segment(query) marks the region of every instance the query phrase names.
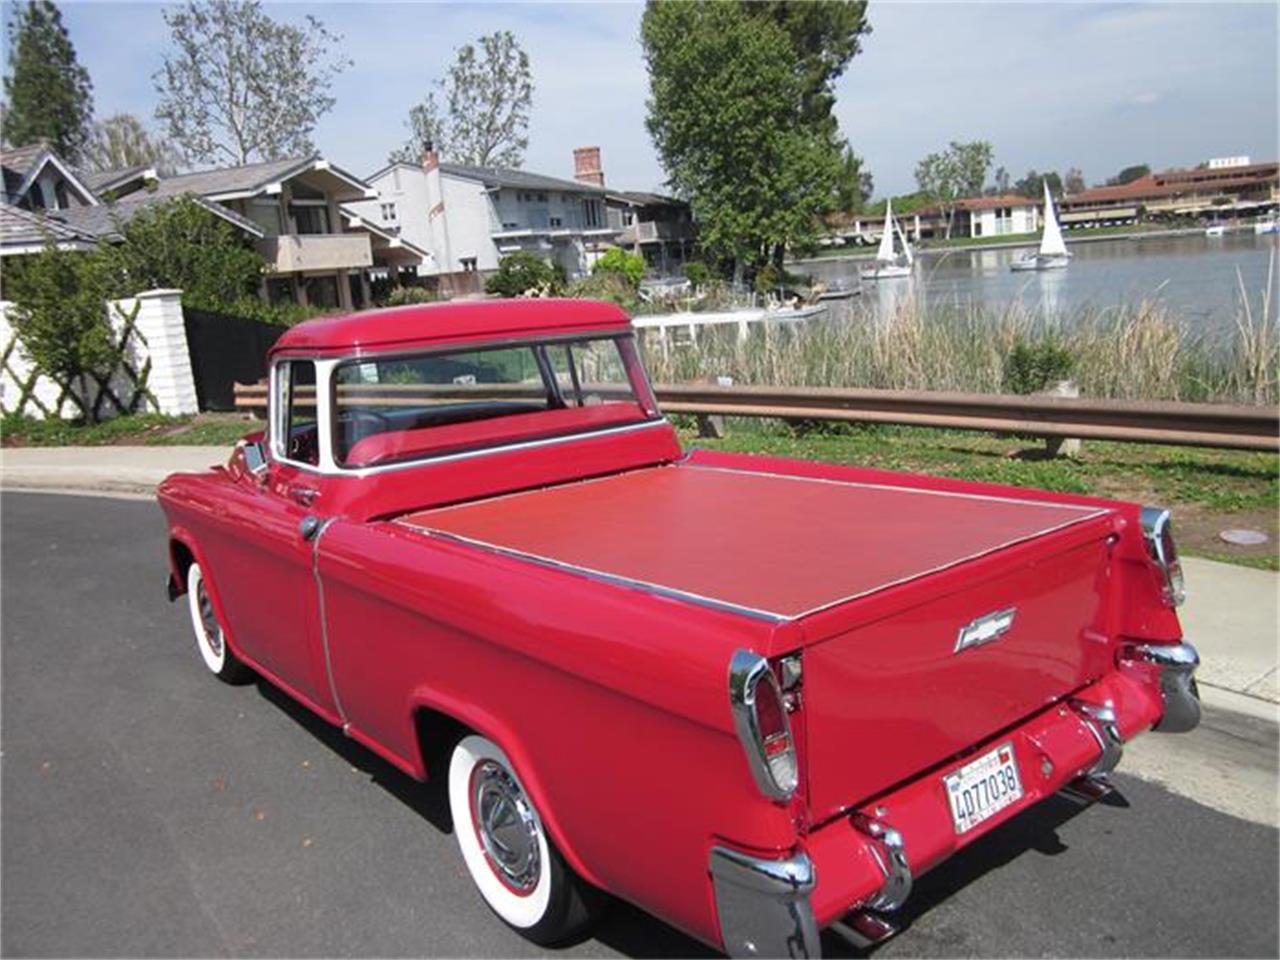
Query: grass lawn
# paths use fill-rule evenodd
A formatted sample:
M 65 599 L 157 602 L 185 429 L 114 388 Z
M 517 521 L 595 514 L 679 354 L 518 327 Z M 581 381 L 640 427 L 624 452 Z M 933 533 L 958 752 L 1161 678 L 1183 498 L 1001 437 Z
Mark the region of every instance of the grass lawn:
M 835 426 L 799 435 L 783 425 L 767 421 L 730 420 L 727 436 L 721 440 L 699 438 L 688 418 L 681 418 L 681 437 L 685 444 L 732 451 L 784 456 L 1084 494 L 1166 506 L 1173 510 L 1179 546 L 1187 554 L 1267 569 L 1279 570 L 1277 513 L 1280 508 L 1280 457 L 1269 454 L 1091 441 L 1084 443 L 1080 458 L 1044 460 L 1042 442 L 978 433 L 884 426 L 866 428 Z M 1218 538 L 1222 530 L 1241 527 L 1264 531 L 1270 539 L 1260 547 L 1236 547 Z
M 801 434 L 776 421 L 730 419 L 727 437 L 720 440 L 698 438 L 692 417 L 674 416 L 683 444 L 740 452 L 760 453 L 1100 496 L 1170 507 L 1174 513 L 1179 544 L 1185 554 L 1273 570 L 1280 569 L 1278 515 L 1280 508 L 1280 457 L 1268 454 L 1093 441 L 1085 442 L 1080 458 L 1042 459 L 1043 445 L 1037 441 L 979 433 L 886 426 L 862 427 L 834 424 Z M 3 446 L 122 445 L 228 445 L 265 424 L 240 414 L 228 413 L 188 417 L 130 416 L 88 426 L 6 417 L 0 424 Z M 1258 547 L 1233 546 L 1221 540 L 1218 533 L 1231 527 L 1265 531 L 1270 541 Z
M 245 434 L 264 428 L 264 422 L 233 413 L 211 413 L 193 416 L 177 417 L 158 415 L 137 415 L 117 418 L 90 425 L 52 419 L 44 420 L 7 416 L 0 423 L 0 440 L 5 447 L 34 446 L 169 445 L 232 445 Z

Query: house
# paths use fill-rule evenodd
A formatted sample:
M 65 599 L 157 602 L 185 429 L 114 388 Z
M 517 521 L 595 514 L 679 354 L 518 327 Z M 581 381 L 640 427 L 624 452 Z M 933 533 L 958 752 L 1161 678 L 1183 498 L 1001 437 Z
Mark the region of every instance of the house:
M 372 223 L 346 216 L 341 206 L 344 202 L 376 196 L 371 187 L 318 156 L 272 161 L 163 177 L 147 166 L 95 174 L 77 174 L 46 150 L 26 148 L 3 152 L 6 203 L 0 214 L 0 251 L 4 256 L 38 252 L 47 236 L 71 250 L 116 238 L 121 224 L 157 202 L 187 195 L 251 239 L 268 264 L 259 293 L 270 302 L 293 302 L 328 308 L 352 309 L 370 304 L 370 275 L 416 272 L 430 257 L 428 252 Z
M 606 190 L 598 146 L 574 150 L 575 176 L 570 180 L 519 170 L 443 162 L 434 150 L 427 151 L 421 166 L 397 161 L 367 177 L 379 195 L 376 200 L 353 201 L 344 207 L 370 224 L 375 224 L 432 253 L 426 274 L 447 294 L 479 292 L 484 276 L 496 270 L 502 257 L 523 250 L 561 265 L 569 279 L 585 275 L 604 250 L 618 245 L 643 255 L 652 273 L 662 276 L 677 271 L 689 255 L 695 236 L 688 204 L 660 194 Z
M 1020 195 L 1006 195 L 962 198 L 957 200 L 951 213 L 950 238 L 987 238 L 998 240 L 1002 237 L 1033 233 L 1040 229 L 1041 215 L 1038 201 Z M 828 216 L 825 221 L 831 234 L 855 243 L 874 244 L 879 242 L 883 226 L 883 205 L 879 205 L 879 212 L 854 215 L 839 213 Z M 907 213 L 894 212 L 902 229 L 912 240 L 941 239 L 947 236 L 948 211 L 938 204 Z
M 1148 174 L 1125 184 L 1098 186 L 1065 197 L 1060 205 L 1063 224 L 1085 226 L 1135 222 L 1145 216 L 1168 217 L 1264 214 L 1280 207 L 1280 162 L 1248 163 L 1249 157 L 1217 158 L 1193 169 L 1174 169 Z
M 683 201 L 656 193 L 633 191 L 618 191 L 608 193 L 606 199 L 609 224 L 619 230 L 617 245 L 643 256 L 649 272 L 658 277 L 666 277 L 680 274 L 684 264 L 689 258 L 696 238 L 689 205 Z

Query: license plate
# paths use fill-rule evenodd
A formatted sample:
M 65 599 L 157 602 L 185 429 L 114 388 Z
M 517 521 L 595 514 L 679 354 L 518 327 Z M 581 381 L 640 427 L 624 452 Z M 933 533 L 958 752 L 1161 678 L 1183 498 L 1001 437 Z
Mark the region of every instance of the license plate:
M 1024 795 L 1012 743 L 1005 742 L 943 778 L 956 833 L 963 834 L 1018 801 Z

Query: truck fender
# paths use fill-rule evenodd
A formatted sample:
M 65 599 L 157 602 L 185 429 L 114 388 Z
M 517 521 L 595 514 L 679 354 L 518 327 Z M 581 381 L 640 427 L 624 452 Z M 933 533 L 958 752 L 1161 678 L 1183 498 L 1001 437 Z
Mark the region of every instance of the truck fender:
M 512 724 L 475 703 L 424 685 L 416 688 L 411 696 L 407 720 L 417 739 L 416 715 L 422 708 L 434 710 L 468 727 L 476 733 L 489 739 L 499 746 L 515 766 L 521 782 L 531 794 L 538 813 L 560 852 L 578 875 L 597 888 L 606 889 L 597 874 L 582 860 L 559 820 L 543 783 L 523 741 Z M 419 758 L 423 757 L 428 744 L 420 744 Z M 423 780 L 428 776 L 424 764 L 421 774 Z M 419 765 L 425 762 L 421 759 L 416 759 Z
M 169 587 L 171 600 L 186 593 L 186 569 L 181 562 L 179 547 L 183 548 L 202 569 L 207 574 L 210 569 L 193 535 L 182 526 L 173 526 L 170 531 L 170 545 L 169 552 L 171 569 Z M 204 583 L 223 631 L 224 640 L 231 652 L 241 659 L 246 660 L 229 625 L 214 577 L 206 575 Z

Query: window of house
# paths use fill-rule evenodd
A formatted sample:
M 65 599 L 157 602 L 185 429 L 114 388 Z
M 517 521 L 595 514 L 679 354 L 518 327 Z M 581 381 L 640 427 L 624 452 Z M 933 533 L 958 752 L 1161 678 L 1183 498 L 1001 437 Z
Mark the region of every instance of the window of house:
M 304 283 L 308 305 L 327 309 L 336 308 L 340 305 L 338 284 L 336 276 L 305 277 Z
M 518 222 L 512 221 L 504 221 L 502 225 L 504 230 L 511 230 L 518 229 L 519 225 Z
M 537 202 L 547 202 L 547 195 L 540 191 L 537 195 Z
M 296 232 L 301 235 L 330 234 L 327 204 L 308 204 L 290 203 L 290 213 L 296 225 Z
M 382 203 L 380 206 L 382 220 L 385 222 L 395 222 L 397 219 L 396 203 Z
M 583 200 L 584 222 L 585 226 L 589 228 L 595 228 L 599 227 L 601 222 L 599 201 L 592 199 Z
M 551 217 L 549 221 L 551 227 L 557 228 L 562 226 L 562 218 L 558 217 Z
M 636 214 L 633 208 L 628 207 L 623 209 L 622 214 L 622 222 L 624 226 L 633 226 L 636 219 Z
M 319 462 L 319 452 L 316 395 L 316 369 L 313 361 L 292 360 L 279 363 L 276 368 L 274 422 L 272 432 L 273 450 L 278 459 L 317 466 Z
M 463 271 L 471 273 L 476 272 L 477 268 L 477 258 L 473 257 L 462 257 L 459 261 Z

